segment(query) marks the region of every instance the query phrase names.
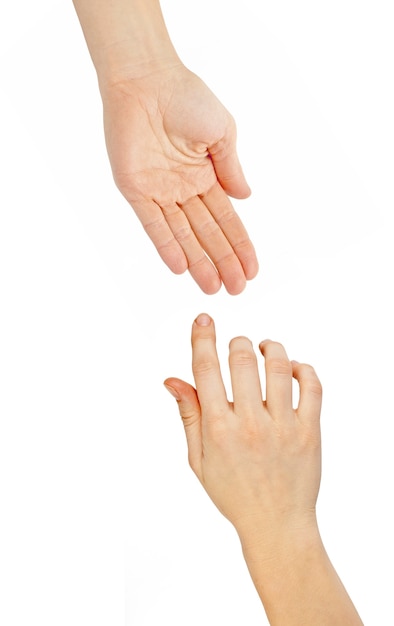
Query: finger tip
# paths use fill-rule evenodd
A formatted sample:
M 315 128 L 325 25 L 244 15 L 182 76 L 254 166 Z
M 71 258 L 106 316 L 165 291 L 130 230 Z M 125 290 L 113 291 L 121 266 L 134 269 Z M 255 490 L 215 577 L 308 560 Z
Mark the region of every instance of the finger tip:
M 205 295 L 214 295 L 220 290 L 222 285 L 222 281 L 220 277 L 210 263 L 208 269 L 209 270 L 202 273 L 197 274 L 189 269 L 191 275 Z
M 212 319 L 207 313 L 201 313 L 196 317 L 195 321 L 194 319 L 196 325 L 202 327 L 206 327 L 210 326 L 213 320 Z
M 233 284 L 231 284 L 225 285 L 227 293 L 232 296 L 240 295 L 245 289 L 247 284 L 245 279 L 240 279 Z
M 242 190 L 238 192 L 238 194 L 233 196 L 234 198 L 239 199 L 245 199 L 249 198 L 252 194 L 252 191 L 249 185 L 245 184 L 245 186 Z
M 163 384 L 167 391 L 178 401 L 181 399 L 180 393 L 179 393 L 174 384 L 174 379 L 166 379 Z
M 216 282 L 212 282 L 208 285 L 200 285 L 201 288 L 203 292 L 207 295 L 214 295 L 220 291 L 222 282 L 218 282 L 214 281 Z
M 188 268 L 188 266 L 187 261 L 182 260 L 184 259 L 179 259 L 179 261 L 177 261 L 169 265 L 170 270 L 176 275 L 181 275 L 185 273 Z
M 245 180 L 240 181 L 239 178 L 234 178 L 236 177 L 232 176 L 225 179 L 219 180 L 220 185 L 227 195 L 235 199 L 246 199 L 251 196 L 252 192 L 251 188 L 249 186 Z
M 248 265 L 245 270 L 245 274 L 246 278 L 248 281 L 252 280 L 258 275 L 259 271 L 259 265 L 257 259 L 258 258 L 254 258 Z
M 184 273 L 188 268 L 188 262 L 186 257 L 182 249 L 177 245 L 173 246 L 169 246 L 169 247 L 159 251 L 159 255 L 167 266 L 174 274 L 179 275 Z

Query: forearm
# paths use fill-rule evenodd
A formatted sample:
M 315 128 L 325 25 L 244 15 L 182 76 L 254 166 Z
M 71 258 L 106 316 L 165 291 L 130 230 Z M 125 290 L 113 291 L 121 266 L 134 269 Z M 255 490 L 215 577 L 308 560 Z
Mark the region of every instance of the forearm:
M 267 541 L 253 542 L 245 538 L 241 540 L 244 556 L 251 576 L 265 609 L 271 626 L 338 626 L 362 626 L 362 622 L 354 606 L 327 555 L 317 528 L 305 532 L 297 530 Z
M 81 25 L 88 48 L 97 72 L 100 85 L 110 84 L 126 78 L 135 78 L 143 76 L 160 66 L 179 63 L 179 59 L 171 42 L 161 11 L 159 0 L 73 0 L 74 5 Z

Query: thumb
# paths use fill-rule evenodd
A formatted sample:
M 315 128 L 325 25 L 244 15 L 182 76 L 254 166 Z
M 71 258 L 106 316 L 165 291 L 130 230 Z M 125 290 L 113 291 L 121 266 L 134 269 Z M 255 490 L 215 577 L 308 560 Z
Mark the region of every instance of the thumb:
M 177 400 L 179 412 L 183 422 L 187 441 L 189 464 L 198 477 L 201 464 L 202 450 L 201 413 L 200 406 L 196 390 L 189 384 L 179 379 L 173 378 L 169 378 L 164 381 L 164 385 L 171 395 Z
M 239 199 L 243 199 L 250 196 L 251 190 L 244 175 L 236 150 L 236 132 L 234 124 L 232 129 L 220 141 L 209 148 L 209 152 L 215 171 L 218 180 L 224 191 L 230 196 Z

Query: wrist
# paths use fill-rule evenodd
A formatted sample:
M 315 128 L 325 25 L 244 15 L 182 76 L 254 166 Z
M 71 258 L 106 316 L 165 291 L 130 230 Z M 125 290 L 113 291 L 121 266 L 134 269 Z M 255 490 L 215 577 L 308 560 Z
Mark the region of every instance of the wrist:
M 307 551 L 314 551 L 319 552 L 323 546 L 318 528 L 315 510 L 302 515 L 287 515 L 271 518 L 266 513 L 262 518 L 254 517 L 237 524 L 236 528 L 241 544 L 244 556 L 247 562 L 257 561 L 262 564 L 266 561 L 271 568 L 273 560 L 279 563 L 288 561 Z
M 287 624 L 291 626 L 302 624 L 319 624 L 323 625 L 344 624 L 362 626 L 361 620 L 330 560 L 325 549 L 316 523 L 306 524 L 302 523 L 278 528 L 270 533 L 244 533 L 240 535 L 244 557 L 251 577 L 264 606 L 270 624 Z
M 159 0 L 114 0 L 110 2 L 97 2 L 97 0 L 73 0 L 87 45 L 97 73 L 100 89 L 104 88 L 109 85 L 136 78 L 141 78 L 161 69 L 177 65 L 180 61 L 168 33 L 161 10 Z
M 132 80 L 140 79 L 161 71 L 181 65 L 181 62 L 172 45 L 171 42 L 159 41 L 150 42 L 146 41 L 140 47 L 136 46 L 135 40 L 128 39 L 113 44 L 109 47 L 97 53 L 94 62 L 99 83 L 100 91 L 104 92 L 113 87 Z

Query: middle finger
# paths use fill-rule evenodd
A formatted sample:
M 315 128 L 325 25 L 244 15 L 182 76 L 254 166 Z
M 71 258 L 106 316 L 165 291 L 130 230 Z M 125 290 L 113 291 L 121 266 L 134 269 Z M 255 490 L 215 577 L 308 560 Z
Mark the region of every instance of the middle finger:
M 262 395 L 257 360 L 251 341 L 245 337 L 237 337 L 231 340 L 229 357 L 231 380 L 233 393 L 234 409 L 235 413 L 241 417 L 248 415 L 255 415 L 262 410 Z

